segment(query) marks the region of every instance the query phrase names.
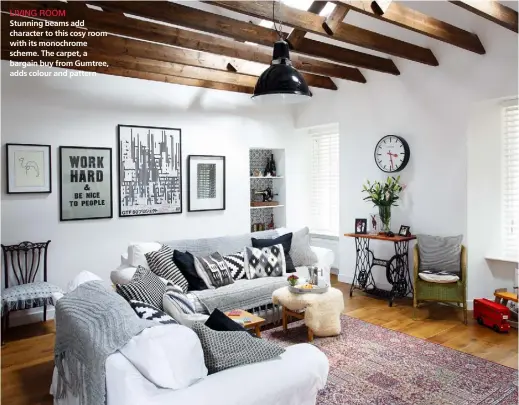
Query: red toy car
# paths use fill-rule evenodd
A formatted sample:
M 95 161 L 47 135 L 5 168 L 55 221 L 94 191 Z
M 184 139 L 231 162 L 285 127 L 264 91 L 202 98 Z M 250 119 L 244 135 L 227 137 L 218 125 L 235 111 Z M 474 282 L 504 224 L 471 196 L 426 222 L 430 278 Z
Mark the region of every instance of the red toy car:
M 509 332 L 510 326 L 508 320 L 510 316 L 510 309 L 506 306 L 483 298 L 483 299 L 474 299 L 474 317 L 480 325 L 485 325 L 492 328 L 497 332 Z

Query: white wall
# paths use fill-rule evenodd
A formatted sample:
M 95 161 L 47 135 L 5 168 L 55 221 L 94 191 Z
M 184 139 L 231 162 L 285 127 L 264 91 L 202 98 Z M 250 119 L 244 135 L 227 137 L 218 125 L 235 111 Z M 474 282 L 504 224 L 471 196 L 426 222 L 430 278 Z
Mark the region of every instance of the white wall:
M 52 240 L 49 253 L 49 281 L 64 287 L 71 278 L 81 270 L 89 270 L 107 279 L 111 270 L 119 265 L 120 254 L 124 252 L 129 241 L 146 241 L 217 236 L 250 232 L 249 205 L 249 159 L 248 148 L 252 146 L 286 148 L 287 208 L 287 226 L 304 225 L 305 218 L 292 209 L 302 194 L 303 180 L 300 168 L 307 163 L 304 155 L 298 154 L 292 116 L 289 109 L 260 110 L 249 101 L 250 96 L 111 76 L 104 76 L 77 78 L 9 78 L 7 62 L 2 61 L 2 145 L 10 142 L 51 144 L 52 148 L 52 172 L 53 192 L 49 195 L 5 195 L 5 182 L 2 182 L 2 244 L 11 244 L 25 240 L 36 241 Z M 116 124 L 128 124 L 173 127 L 182 128 L 182 142 L 184 194 L 184 210 L 183 214 L 122 218 L 118 218 L 118 196 L 116 162 Z M 60 145 L 113 147 L 114 219 L 59 222 L 58 149 Z M 186 161 L 189 154 L 210 154 L 227 156 L 226 211 L 187 213 L 187 180 Z
M 478 34 L 487 51 L 486 55 L 478 55 L 388 24 L 384 24 L 354 13 L 345 20 L 409 42 L 430 48 L 438 58 L 440 66 L 432 67 L 392 57 L 402 73 L 400 77 L 365 71 L 367 84 L 340 82 L 340 89 L 337 93 L 315 92 L 314 101 L 298 109 L 296 126 L 300 128 L 338 122 L 341 136 L 341 190 L 341 233 L 353 232 L 354 218 L 365 218 L 375 210 L 362 199 L 361 188 L 366 179 L 381 180 L 386 175 L 377 169 L 373 157 L 374 145 L 385 134 L 398 134 L 408 141 L 412 156 L 407 167 L 401 173 L 402 181 L 409 186 L 404 193 L 401 206 L 393 209 L 392 231 L 398 231 L 401 224 L 410 225 L 412 233 L 425 233 L 437 235 L 464 235 L 464 242 L 469 243 L 467 236 L 468 219 L 466 207 L 477 202 L 467 200 L 467 131 L 472 104 L 478 101 L 517 94 L 518 77 L 517 58 L 517 34 L 489 22 L 446 2 L 406 2 L 406 5 Z M 340 279 L 348 282 L 352 280 L 355 263 L 354 240 L 342 237 L 340 243 Z M 486 278 L 481 267 L 475 266 L 469 270 L 469 299 L 493 294 L 493 286 L 484 285 Z M 379 242 L 370 244 L 381 258 L 389 258 L 393 253 L 391 245 Z M 385 279 L 384 269 L 375 267 L 376 277 L 382 284 Z

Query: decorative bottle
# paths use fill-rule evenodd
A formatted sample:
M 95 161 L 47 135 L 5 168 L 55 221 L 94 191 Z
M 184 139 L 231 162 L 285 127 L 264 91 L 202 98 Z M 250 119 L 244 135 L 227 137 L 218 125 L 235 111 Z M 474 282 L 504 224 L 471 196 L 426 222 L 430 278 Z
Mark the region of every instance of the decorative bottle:
M 274 229 L 274 216 L 275 215 L 271 214 L 271 219 L 268 225 L 268 229 Z
M 270 158 L 267 158 L 267 162 L 265 168 L 263 172 L 263 176 L 266 177 L 270 172 Z
M 271 153 L 270 164 L 270 169 L 269 171 L 271 176 L 275 177 L 276 175 L 276 166 L 273 153 L 272 155 Z

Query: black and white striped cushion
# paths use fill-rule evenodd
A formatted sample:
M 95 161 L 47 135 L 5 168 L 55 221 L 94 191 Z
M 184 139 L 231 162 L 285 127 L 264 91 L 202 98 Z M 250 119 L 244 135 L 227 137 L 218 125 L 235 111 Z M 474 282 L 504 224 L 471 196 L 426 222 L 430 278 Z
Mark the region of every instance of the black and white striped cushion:
M 130 305 L 137 315 L 142 319 L 153 321 L 162 324 L 179 324 L 175 320 L 163 311 L 152 305 L 140 301 L 134 300 L 130 300 Z
M 170 303 L 174 305 L 178 311 L 184 314 L 195 314 L 196 310 L 194 305 L 187 297 L 179 287 L 174 285 L 166 285 L 166 291 L 164 295 L 164 299 L 168 299 Z
M 179 286 L 183 292 L 188 292 L 188 282 L 179 269 L 173 260 L 173 255 L 174 251 L 168 245 L 163 245 L 159 250 L 147 253 L 145 255 L 148 264 L 151 271 L 158 276 L 169 281 L 174 284 Z
M 223 258 L 229 269 L 232 277 L 235 281 L 241 279 L 246 279 L 245 267 L 245 263 L 244 252 L 239 252 L 234 254 L 223 256 Z
M 426 235 L 417 235 L 417 241 L 420 259 L 420 265 L 419 272 L 429 270 L 437 272 L 442 271 L 457 274 L 461 273 L 461 247 L 463 235 L 445 237 Z
M 161 280 L 161 279 L 149 270 L 139 265 L 134 275 L 128 284 L 116 284 L 116 292 L 128 301 L 135 300 L 150 304 L 162 310 L 163 308 L 162 299 L 165 292 L 166 286 Z

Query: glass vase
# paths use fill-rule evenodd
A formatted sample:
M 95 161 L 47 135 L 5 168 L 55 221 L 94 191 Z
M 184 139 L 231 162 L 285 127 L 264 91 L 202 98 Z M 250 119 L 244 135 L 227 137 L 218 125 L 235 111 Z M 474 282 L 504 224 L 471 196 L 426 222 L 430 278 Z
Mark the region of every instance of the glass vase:
M 384 233 L 390 232 L 391 228 L 391 206 L 379 206 L 379 213 L 381 226 L 380 227 L 380 231 Z

